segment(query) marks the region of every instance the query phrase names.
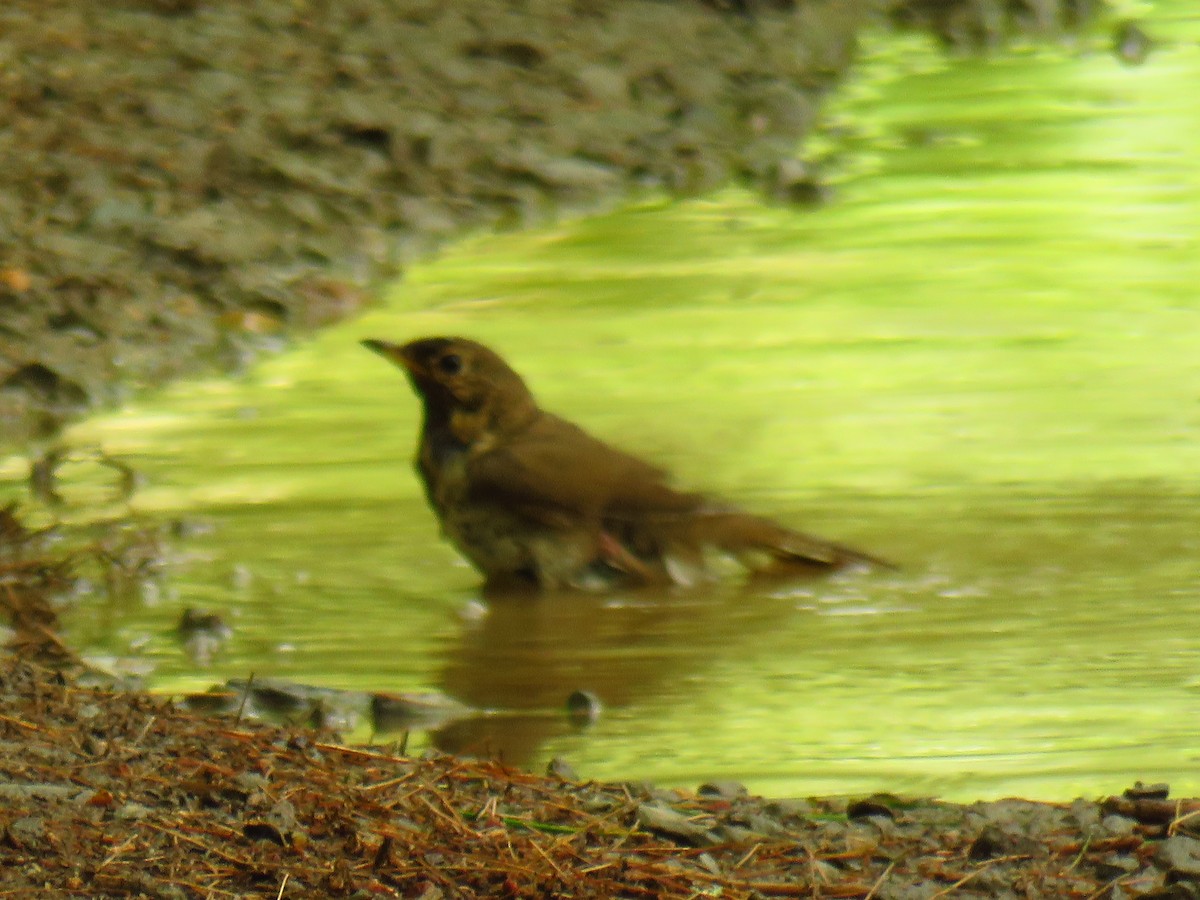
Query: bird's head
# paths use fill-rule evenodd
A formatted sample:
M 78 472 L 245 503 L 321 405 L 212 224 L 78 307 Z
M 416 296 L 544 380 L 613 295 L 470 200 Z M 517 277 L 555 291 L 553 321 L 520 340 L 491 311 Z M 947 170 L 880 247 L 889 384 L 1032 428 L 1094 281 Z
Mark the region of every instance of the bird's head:
M 521 424 L 536 412 L 535 401 L 521 377 L 496 353 L 480 343 L 462 337 L 431 337 L 400 344 L 377 340 L 363 340 L 363 345 L 390 360 L 405 370 L 414 389 L 424 402 L 427 418 L 449 422 L 466 442 L 476 432 L 501 430 Z

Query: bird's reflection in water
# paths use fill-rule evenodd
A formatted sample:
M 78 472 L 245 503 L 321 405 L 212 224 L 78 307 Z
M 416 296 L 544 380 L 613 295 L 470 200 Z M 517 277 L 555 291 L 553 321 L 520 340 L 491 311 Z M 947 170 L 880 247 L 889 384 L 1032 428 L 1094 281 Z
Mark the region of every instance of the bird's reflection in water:
M 760 585 L 714 585 L 679 592 L 645 591 L 603 597 L 581 594 L 490 597 L 486 614 L 466 627 L 458 645 L 452 649 L 439 687 L 452 697 L 494 714 L 453 722 L 432 735 L 435 746 L 447 752 L 496 758 L 513 765 L 526 765 L 548 740 L 578 728 L 568 711 L 568 698 L 579 690 L 594 696 L 607 708 L 620 708 L 668 689 L 675 693 L 680 680 L 696 674 L 721 657 L 738 652 L 754 634 L 780 627 L 779 620 L 798 615 L 793 601 L 771 601 Z

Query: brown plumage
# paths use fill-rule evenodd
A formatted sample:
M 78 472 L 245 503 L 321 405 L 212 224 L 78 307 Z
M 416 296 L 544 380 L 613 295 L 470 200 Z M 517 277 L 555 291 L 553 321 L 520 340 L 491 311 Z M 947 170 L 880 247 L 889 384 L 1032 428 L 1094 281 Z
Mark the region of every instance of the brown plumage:
M 415 463 L 430 502 L 451 542 L 495 585 L 530 584 L 546 589 L 603 587 L 633 583 L 690 583 L 705 574 L 705 550 L 725 551 L 753 570 L 831 571 L 851 564 L 879 562 L 863 553 L 790 530 L 775 523 L 693 493 L 677 491 L 666 483 L 666 472 L 594 438 L 566 420 L 540 409 L 521 377 L 488 347 L 462 337 L 432 337 L 400 345 L 372 339 L 362 343 L 403 368 L 424 405 L 424 420 Z

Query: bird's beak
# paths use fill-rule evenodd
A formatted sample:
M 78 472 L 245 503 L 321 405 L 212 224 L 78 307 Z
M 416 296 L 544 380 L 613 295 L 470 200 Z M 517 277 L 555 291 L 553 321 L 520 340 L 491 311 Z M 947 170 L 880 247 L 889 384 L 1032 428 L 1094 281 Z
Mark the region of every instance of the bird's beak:
M 417 367 L 415 361 L 407 351 L 406 346 L 375 339 L 365 339 L 360 342 L 366 348 L 375 352 L 411 373 L 417 374 Z

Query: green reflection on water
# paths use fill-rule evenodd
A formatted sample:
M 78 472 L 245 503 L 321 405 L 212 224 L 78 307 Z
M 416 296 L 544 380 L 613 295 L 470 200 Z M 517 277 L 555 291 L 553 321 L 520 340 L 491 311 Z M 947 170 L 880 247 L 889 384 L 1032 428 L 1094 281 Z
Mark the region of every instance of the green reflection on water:
M 194 557 L 172 581 L 179 593 L 150 606 L 100 610 L 85 604 L 70 626 L 95 651 L 126 653 L 131 642 L 157 662 L 158 687 L 196 687 L 251 671 L 342 687 L 401 690 L 440 688 L 479 704 L 525 711 L 446 731 L 442 744 L 497 750 L 532 766 L 561 753 L 587 777 L 644 778 L 684 785 L 730 776 L 770 794 L 896 790 L 963 798 L 1009 794 L 1058 797 L 1118 790 L 1137 777 L 1170 780 L 1177 791 L 1198 791 L 1192 730 L 1200 704 L 1196 505 L 1200 470 L 1200 230 L 1200 111 L 1190 96 L 1200 70 L 1200 21 L 1163 2 L 1148 23 L 1165 40 L 1143 68 L 1122 68 L 1108 53 L 1030 49 L 999 60 L 947 62 L 916 39 L 884 38 L 830 117 L 844 155 L 834 204 L 813 213 L 765 206 L 738 190 L 686 203 L 651 203 L 543 232 L 470 240 L 439 261 L 415 268 L 384 308 L 259 367 L 242 381 L 184 385 L 71 433 L 130 459 L 149 477 L 138 510 L 214 521 L 217 532 L 185 542 Z M 360 336 L 403 338 L 438 332 L 466 333 L 498 346 L 530 380 L 545 404 L 698 485 L 783 520 L 900 560 L 902 572 L 767 589 L 732 584 L 667 598 L 576 599 L 500 606 L 480 622 L 459 618 L 477 580 L 441 542 L 409 468 L 418 409 L 401 377 L 356 345 Z M 192 667 L 168 633 L 184 605 L 226 610 L 237 634 L 208 671 Z M 609 707 L 593 730 L 574 734 L 556 710 L 575 688 L 593 689 Z

